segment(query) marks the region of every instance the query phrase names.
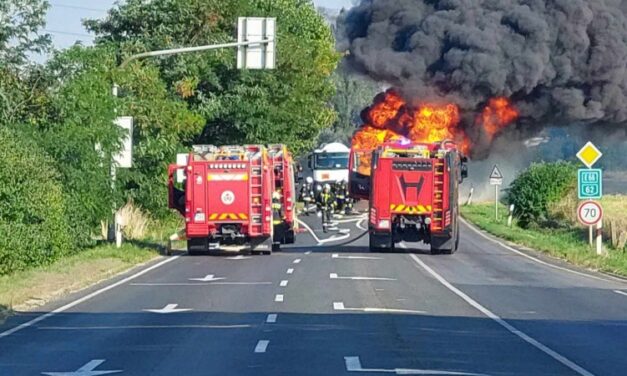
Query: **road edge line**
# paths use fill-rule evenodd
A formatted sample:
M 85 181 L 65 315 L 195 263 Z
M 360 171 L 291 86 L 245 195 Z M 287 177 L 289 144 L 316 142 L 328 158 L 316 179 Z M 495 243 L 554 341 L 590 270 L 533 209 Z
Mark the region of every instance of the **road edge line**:
M 526 258 L 542 265 L 558 270 L 600 281 L 613 283 L 617 282 L 622 284 L 626 284 L 627 280 L 609 275 L 605 275 L 602 277 L 587 273 L 574 270 L 547 262 L 507 245 L 494 236 L 488 235 L 464 218 L 460 217 L 463 223 L 476 233 L 486 239 L 510 251 Z
M 71 302 L 50 312 L 41 315 L 29 321 L 0 333 L 0 339 L 32 326 L 37 323 L 76 306 L 93 298 L 103 293 L 137 278 L 168 263 L 180 258 L 180 256 L 173 256 L 121 280 L 109 285 Z
M 420 259 L 414 254 L 408 255 L 414 260 L 417 265 L 421 267 L 445 287 L 462 299 L 471 306 L 500 325 L 508 331 L 531 345 L 578 374 L 582 376 L 596 376 L 564 356 L 560 354 L 523 332 L 517 329 L 506 321 L 476 301 L 454 286 Z

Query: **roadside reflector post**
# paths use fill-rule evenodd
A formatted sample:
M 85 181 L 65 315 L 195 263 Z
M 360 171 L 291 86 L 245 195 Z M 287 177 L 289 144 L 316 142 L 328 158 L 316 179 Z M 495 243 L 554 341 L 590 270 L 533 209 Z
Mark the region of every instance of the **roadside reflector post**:
M 594 237 L 593 235 L 594 231 L 593 226 L 589 226 L 589 244 L 591 248 L 594 244 Z
M 474 186 L 471 186 L 468 198 L 466 203 L 466 207 L 467 206 L 472 204 L 472 202 L 474 191 Z
M 495 220 L 498 221 L 498 205 L 499 189 L 499 185 L 495 185 Z
M 508 226 L 508 227 L 512 227 L 513 219 L 513 215 L 515 207 L 513 203 L 509 208 Z
M 604 255 L 606 254 L 603 249 L 602 240 L 602 233 L 603 235 L 602 228 L 602 219 L 597 223 L 596 230 L 596 251 L 597 255 Z

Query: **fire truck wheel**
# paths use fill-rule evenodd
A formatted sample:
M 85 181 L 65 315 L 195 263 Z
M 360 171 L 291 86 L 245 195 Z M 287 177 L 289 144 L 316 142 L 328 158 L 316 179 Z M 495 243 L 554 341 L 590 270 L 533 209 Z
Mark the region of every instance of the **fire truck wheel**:
M 197 239 L 188 239 L 187 244 L 188 255 L 193 256 L 202 254 L 208 252 L 208 243 L 207 239 L 201 239 L 195 238 Z
M 382 252 L 388 250 L 393 250 L 394 246 L 391 235 L 387 234 L 382 235 L 372 234 L 372 232 L 369 236 L 369 248 L 371 252 Z
M 274 247 L 273 241 L 273 237 L 271 236 L 264 239 L 254 239 L 251 243 L 251 254 L 256 255 L 262 254 L 265 255 L 270 255 Z

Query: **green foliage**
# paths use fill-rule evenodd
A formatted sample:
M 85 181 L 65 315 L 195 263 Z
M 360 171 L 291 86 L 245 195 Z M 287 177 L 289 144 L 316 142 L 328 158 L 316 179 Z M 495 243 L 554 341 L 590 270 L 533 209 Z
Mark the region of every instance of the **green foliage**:
M 519 223 L 523 226 L 527 226 L 533 223 L 540 224 L 549 219 L 549 208 L 550 204 L 556 203 L 576 189 L 576 174 L 577 170 L 574 164 L 566 162 L 556 162 L 554 163 L 539 163 L 533 164 L 519 175 L 510 186 L 509 195 L 509 199 L 510 203 L 515 205 L 515 215 L 519 218 Z
M 46 34 L 40 35 L 39 31 L 45 24 L 46 11 L 49 7 L 49 3 L 44 0 L 2 0 L 0 3 L 0 67 L 9 67 L 14 68 L 22 65 L 27 62 L 29 53 L 42 53 L 47 51 L 51 44 L 51 40 L 50 36 Z
M 235 49 L 230 49 L 177 56 L 155 60 L 170 91 L 175 92 L 189 103 L 190 107 L 202 115 L 205 123 L 204 131 L 195 140 L 199 143 L 228 144 L 251 143 L 288 143 L 297 153 L 311 148 L 319 132 L 333 123 L 335 115 L 328 103 L 334 92 L 334 86 L 329 78 L 340 57 L 334 50 L 334 40 L 329 28 L 309 0 L 219 0 L 154 0 L 149 3 L 139 0 L 129 0 L 111 11 L 105 21 L 89 21 L 85 24 L 98 35 L 97 43 L 115 43 L 127 54 L 140 51 L 232 41 L 236 31 L 237 16 L 277 16 L 277 69 L 271 72 L 239 71 L 235 69 Z
M 53 162 L 43 151 L 31 142 L 24 141 L 22 135 L 5 127 L 0 125 L 0 166 L 0 203 L 0 249 L 0 275 L 23 269 L 32 266 L 45 265 L 67 254 L 74 249 L 70 232 L 70 226 L 66 216 L 66 205 L 59 174 L 55 170 Z

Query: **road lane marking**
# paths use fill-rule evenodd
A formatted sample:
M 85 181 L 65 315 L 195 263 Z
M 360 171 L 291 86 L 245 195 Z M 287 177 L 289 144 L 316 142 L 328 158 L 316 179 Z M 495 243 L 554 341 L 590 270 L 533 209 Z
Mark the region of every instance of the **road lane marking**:
M 254 350 L 255 353 L 265 353 L 269 344 L 269 340 L 259 340 Z
M 52 376 L 88 376 L 105 375 L 119 373 L 123 372 L 122 370 L 96 371 L 95 369 L 106 361 L 103 359 L 95 359 L 90 361 L 86 364 L 81 367 L 75 372 L 42 372 L 43 375 Z
M 534 347 L 543 352 L 570 369 L 582 376 L 594 376 L 594 374 L 581 367 L 564 356 L 551 349 L 513 326 L 491 311 L 476 301 L 454 286 L 414 254 L 408 255 L 417 263 L 416 267 L 420 266 L 445 287 L 479 311 L 500 325 L 511 333 L 517 336 Z
M 236 286 L 240 285 L 244 286 L 255 285 L 272 285 L 274 282 L 212 282 L 208 283 L 131 283 L 130 286 L 200 286 L 223 285 L 231 285 Z
M 423 369 L 407 369 L 403 368 L 385 369 L 363 368 L 361 364 L 359 356 L 347 356 L 343 358 L 345 359 L 346 372 L 380 373 L 393 373 L 399 375 L 438 375 L 461 376 L 489 376 L 489 375 L 477 373 L 460 372 L 452 371 L 433 370 Z
M 615 293 L 622 295 L 627 296 L 627 292 L 622 291 L 618 290 L 614 290 Z
M 228 260 L 241 260 L 250 259 L 251 257 L 244 256 L 242 255 L 237 255 L 239 256 L 227 257 L 225 258 Z
M 226 279 L 224 278 L 216 278 L 213 274 L 209 274 L 203 278 L 191 278 L 188 280 L 193 281 L 206 282 L 210 282 L 222 280 Z
M 288 280 L 282 280 L 280 283 L 280 287 L 286 287 L 288 284 Z
M 337 259 L 342 259 L 361 260 L 382 260 L 384 259 L 380 257 L 366 256 L 340 256 L 339 254 L 335 253 L 336 254 L 332 254 L 332 258 Z
M 237 324 L 235 325 L 138 325 L 116 326 L 70 326 L 66 327 L 54 326 L 45 326 L 37 327 L 38 330 L 47 330 L 70 331 L 79 331 L 83 330 L 85 331 L 108 330 L 131 330 L 162 329 L 234 329 L 251 328 L 253 325 L 243 324 Z
M 289 274 L 293 274 L 294 270 L 293 268 L 288 268 L 286 273 Z
M 625 280 L 611 276 L 601 277 L 586 273 L 581 272 L 574 270 L 549 263 L 511 247 L 500 241 L 485 234 L 467 221 L 460 217 L 463 223 L 473 231 L 482 237 L 514 253 L 540 264 L 554 269 L 564 271 L 572 274 L 606 282 L 619 282 L 624 284 Z
M 284 300 L 284 295 L 280 294 L 277 294 L 275 297 L 275 302 L 283 302 Z
M 329 277 L 331 278 L 329 279 L 349 280 L 353 280 L 366 281 L 370 280 L 375 281 L 395 281 L 397 280 L 392 278 L 374 277 L 366 277 L 356 276 L 352 277 L 342 276 L 338 276 L 338 274 L 334 273 L 330 273 Z
M 333 309 L 339 311 L 358 311 L 372 313 L 396 313 L 419 314 L 425 314 L 425 311 L 411 310 L 400 309 L 380 308 L 374 308 L 370 307 L 362 308 L 346 308 L 343 302 L 333 302 Z
M 299 264 L 301 261 L 301 259 L 297 259 L 292 262 L 295 264 Z
M 143 309 L 143 311 L 161 314 L 167 314 L 174 313 L 187 312 L 193 310 L 189 308 L 177 308 L 179 304 L 167 304 L 164 308 L 158 309 Z
M 5 337 L 24 329 L 30 327 L 39 322 L 76 306 L 77 305 L 87 301 L 103 293 L 137 278 L 164 265 L 180 258 L 180 256 L 173 256 L 162 261 L 150 267 L 110 285 L 89 294 L 72 302 L 67 304 L 52 311 L 37 317 L 27 322 L 13 328 L 0 333 L 0 338 Z
M 276 323 L 278 314 L 268 314 L 266 321 L 266 323 Z
M 313 252 L 312 251 L 309 251 L 305 252 L 305 255 L 309 255 Z

